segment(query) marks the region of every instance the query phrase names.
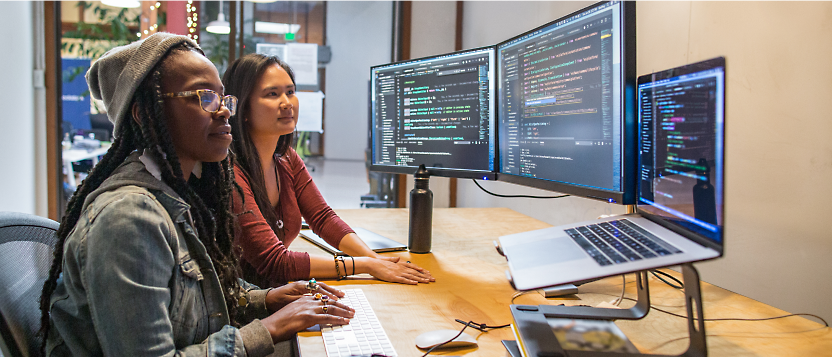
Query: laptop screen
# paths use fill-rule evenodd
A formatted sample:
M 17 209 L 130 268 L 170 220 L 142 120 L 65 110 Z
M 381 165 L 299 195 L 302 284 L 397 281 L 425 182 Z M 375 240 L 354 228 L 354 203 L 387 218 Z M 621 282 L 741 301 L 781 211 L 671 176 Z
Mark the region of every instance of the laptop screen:
M 723 240 L 724 162 L 725 61 L 722 57 L 640 77 L 638 81 L 639 155 L 639 184 L 638 209 L 649 217 L 658 218 L 706 238 L 721 246 Z

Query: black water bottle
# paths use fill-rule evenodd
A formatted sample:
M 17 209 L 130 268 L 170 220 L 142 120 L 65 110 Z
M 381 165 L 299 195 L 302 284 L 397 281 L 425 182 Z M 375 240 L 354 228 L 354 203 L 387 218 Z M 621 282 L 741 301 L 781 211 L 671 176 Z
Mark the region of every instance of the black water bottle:
M 411 253 L 429 253 L 431 248 L 433 195 L 429 188 L 429 174 L 424 165 L 421 165 L 414 175 L 415 181 L 414 188 L 410 193 L 410 208 L 409 237 L 408 248 Z

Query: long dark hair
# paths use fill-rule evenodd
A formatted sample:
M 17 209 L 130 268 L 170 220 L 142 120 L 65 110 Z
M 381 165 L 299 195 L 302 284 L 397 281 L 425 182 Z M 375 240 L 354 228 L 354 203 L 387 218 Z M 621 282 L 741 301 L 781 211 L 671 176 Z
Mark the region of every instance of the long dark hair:
M 265 180 L 258 153 L 250 134 L 249 129 L 245 122 L 245 118 L 249 115 L 250 98 L 254 85 L 267 69 L 273 65 L 278 65 L 286 71 L 294 84 L 295 78 L 292 70 L 288 65 L 277 57 L 260 54 L 248 54 L 238 59 L 232 63 L 225 73 L 222 80 L 225 87 L 225 94 L 234 95 L 238 98 L 237 114 L 230 119 L 233 134 L 232 149 L 236 157 L 236 163 L 249 182 L 257 205 L 261 213 L 277 236 L 282 239 L 284 234 L 276 225 L 277 220 L 283 217 L 277 217 L 270 203 L 266 189 Z M 274 154 L 281 157 L 286 154 L 292 145 L 294 132 L 280 136 Z
M 167 126 L 162 103 L 160 83 L 163 75 L 174 69 L 166 65 L 172 53 L 193 51 L 203 55 L 202 51 L 186 42 L 169 50 L 143 81 L 132 98 L 132 103 L 138 105 L 138 115 L 142 125 L 128 117 L 120 126 L 112 146 L 80 186 L 70 200 L 57 233 L 58 241 L 55 248 L 53 261 L 48 278 L 44 284 L 40 300 L 42 345 L 41 353 L 45 353 L 46 340 L 50 327 L 49 309 L 51 296 L 57 286 L 57 279 L 62 270 L 64 242 L 79 220 L 86 197 L 100 186 L 133 151 L 146 149 L 158 157 L 166 157 L 161 168 L 162 181 L 170 187 L 191 206 L 191 212 L 200 240 L 205 246 L 216 270 L 222 286 L 231 322 L 236 325 L 235 321 L 237 301 L 235 297 L 240 288 L 237 278 L 240 276 L 237 257 L 232 253 L 234 216 L 231 211 L 231 196 L 234 183 L 233 163 L 231 155 L 218 163 L 203 163 L 202 177 L 197 185 L 189 185 L 184 176 Z M 206 271 L 212 268 L 200 266 Z

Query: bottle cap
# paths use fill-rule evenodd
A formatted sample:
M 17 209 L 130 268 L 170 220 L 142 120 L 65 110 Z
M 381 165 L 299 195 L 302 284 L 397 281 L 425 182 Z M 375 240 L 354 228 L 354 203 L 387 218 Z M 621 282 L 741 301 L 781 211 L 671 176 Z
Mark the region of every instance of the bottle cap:
M 430 174 L 426 169 L 425 165 L 421 164 L 418 169 L 414 174 L 415 179 L 429 179 L 430 175 Z

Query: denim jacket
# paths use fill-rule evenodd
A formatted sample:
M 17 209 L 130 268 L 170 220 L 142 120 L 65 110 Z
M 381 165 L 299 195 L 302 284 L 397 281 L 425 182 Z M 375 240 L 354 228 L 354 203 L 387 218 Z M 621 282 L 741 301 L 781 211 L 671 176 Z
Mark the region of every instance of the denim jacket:
M 258 318 L 269 316 L 265 306 L 265 290 L 256 290 L 246 283 L 249 304 L 242 309 L 237 321 L 252 321 L 240 329 L 230 326 L 225 300 L 216 272 L 212 269 L 199 269 L 213 266 L 204 246 L 198 239 L 191 217 L 189 207 L 173 190 L 158 179 L 158 169 L 148 156 L 134 152 L 99 188 L 87 197 L 80 219 L 64 243 L 63 271 L 50 301 L 51 328 L 48 337 L 47 356 L 263 356 L 272 353 L 274 348 L 270 335 Z

